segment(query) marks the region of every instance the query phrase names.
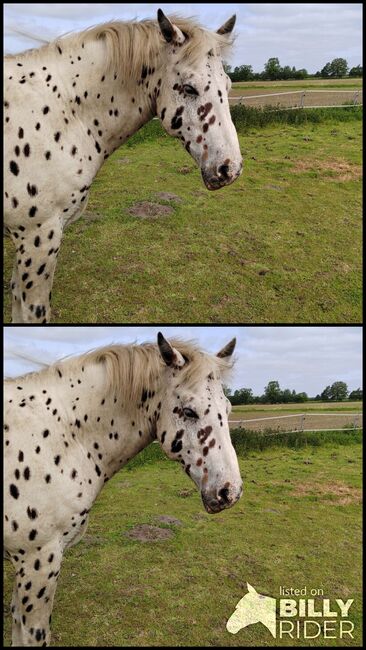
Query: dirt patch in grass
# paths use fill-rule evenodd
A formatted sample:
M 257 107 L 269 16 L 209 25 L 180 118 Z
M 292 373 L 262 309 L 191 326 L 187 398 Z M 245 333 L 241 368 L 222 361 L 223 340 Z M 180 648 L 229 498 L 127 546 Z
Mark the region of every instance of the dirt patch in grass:
M 172 207 L 146 201 L 136 203 L 127 210 L 128 214 L 144 219 L 155 219 L 164 216 L 171 215 L 174 211 Z
M 361 503 L 362 499 L 362 494 L 360 489 L 347 486 L 346 484 L 340 482 L 326 483 L 316 483 L 297 483 L 292 493 L 295 496 L 307 496 L 314 493 L 321 496 L 325 496 L 337 497 L 327 501 L 325 502 L 330 505 L 348 505 Z
M 328 176 L 330 180 L 336 178 L 337 181 L 359 180 L 362 176 L 362 167 L 356 164 L 352 164 L 340 159 L 332 160 L 331 159 L 321 160 L 315 159 L 317 160 L 299 160 L 294 163 L 293 171 L 300 173 L 304 171 L 332 172 L 332 176 Z
M 178 173 L 181 174 L 188 174 L 194 171 L 195 167 L 183 166 L 184 167 L 177 168 Z
M 159 192 L 157 193 L 156 194 L 157 198 L 168 201 L 172 201 L 178 203 L 182 203 L 182 199 L 177 195 L 173 193 L 167 192 Z
M 182 521 L 174 517 L 167 515 L 161 515 L 156 518 L 159 522 L 174 526 L 180 526 L 182 525 Z
M 142 542 L 152 542 L 169 539 L 169 538 L 173 537 L 173 532 L 169 529 L 162 528 L 155 526 L 146 524 L 142 524 L 136 526 L 129 531 L 124 534 L 131 539 L 133 539 Z

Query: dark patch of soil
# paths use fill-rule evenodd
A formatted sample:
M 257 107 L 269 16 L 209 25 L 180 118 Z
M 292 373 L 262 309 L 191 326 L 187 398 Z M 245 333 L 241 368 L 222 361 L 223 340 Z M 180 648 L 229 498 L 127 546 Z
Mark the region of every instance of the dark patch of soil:
M 136 203 L 127 210 L 128 213 L 134 216 L 145 219 L 155 219 L 164 216 L 170 215 L 174 213 L 174 211 L 172 207 L 146 201 Z
M 177 169 L 177 171 L 181 174 L 187 174 L 193 171 L 194 169 L 194 167 L 183 166 L 183 167 Z
M 162 515 L 157 517 L 157 520 L 163 523 L 174 526 L 180 526 L 182 525 L 182 521 L 174 517 L 167 515 Z
M 156 526 L 145 524 L 141 524 L 136 526 L 129 531 L 124 534 L 131 539 L 143 542 L 152 542 L 169 539 L 174 535 L 173 531 L 169 529 L 161 528 Z
M 182 203 L 182 199 L 178 196 L 172 193 L 168 192 L 159 192 L 155 195 L 160 199 L 168 201 L 172 201 L 178 203 Z

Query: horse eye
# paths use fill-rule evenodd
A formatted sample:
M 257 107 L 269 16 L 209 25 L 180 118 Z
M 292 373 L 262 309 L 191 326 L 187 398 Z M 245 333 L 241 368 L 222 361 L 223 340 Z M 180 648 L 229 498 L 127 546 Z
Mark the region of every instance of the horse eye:
M 198 96 L 198 92 L 193 86 L 189 85 L 184 85 L 183 88 L 185 93 L 189 95 L 194 95 Z
M 183 412 L 186 417 L 194 419 L 198 419 L 199 417 L 195 411 L 194 411 L 190 408 L 183 408 Z

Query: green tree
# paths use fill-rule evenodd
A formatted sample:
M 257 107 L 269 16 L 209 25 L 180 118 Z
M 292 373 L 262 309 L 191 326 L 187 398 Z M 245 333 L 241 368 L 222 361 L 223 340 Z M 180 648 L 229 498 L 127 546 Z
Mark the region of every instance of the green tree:
M 286 65 L 288 66 L 284 66 L 281 71 L 282 79 L 286 80 L 292 78 L 293 74 L 290 66 Z
M 274 80 L 282 78 L 281 77 L 281 68 L 278 57 L 274 57 L 269 59 L 265 65 L 264 73 L 266 79 Z
M 324 401 L 329 401 L 331 398 L 331 387 L 329 386 L 327 386 L 323 391 L 321 394 L 321 400 Z
M 230 400 L 233 405 L 244 404 L 248 404 L 253 402 L 253 394 L 252 389 L 248 388 L 242 388 L 235 391 L 233 395 L 230 399 Z
M 279 403 L 281 400 L 281 390 L 279 386 L 279 382 L 277 381 L 269 381 L 266 387 L 265 386 L 264 399 L 265 403 Z
M 348 393 L 348 388 L 346 383 L 341 381 L 336 381 L 338 382 L 334 382 L 330 388 L 330 399 L 333 401 L 342 401 L 346 399 L 347 399 Z
M 348 71 L 348 65 L 346 60 L 342 58 L 336 58 L 331 62 L 330 66 L 331 72 L 331 76 L 336 78 L 340 78 L 346 76 Z
M 329 61 L 322 69 L 320 72 L 321 77 L 326 78 L 331 77 L 331 72 L 332 72 L 331 68 L 331 64 Z
M 287 389 L 283 390 L 281 395 L 281 399 L 283 403 L 290 403 L 292 400 L 292 395 L 291 390 Z
M 304 402 L 308 401 L 308 396 L 306 392 L 301 392 L 296 394 L 296 400 L 294 400 L 298 403 L 304 403 Z
M 362 66 L 358 65 L 350 69 L 349 73 L 349 77 L 362 77 L 363 75 L 363 70 Z
M 364 399 L 363 398 L 363 392 L 361 388 L 358 388 L 350 393 L 348 399 L 356 401 Z
M 295 79 L 304 79 L 308 78 L 308 73 L 306 69 L 300 69 L 296 71 L 295 75 Z

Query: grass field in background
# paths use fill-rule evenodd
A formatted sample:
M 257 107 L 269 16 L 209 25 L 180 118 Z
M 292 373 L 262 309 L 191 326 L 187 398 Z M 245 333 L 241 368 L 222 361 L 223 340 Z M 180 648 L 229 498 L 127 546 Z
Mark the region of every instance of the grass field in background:
M 152 449 L 156 459 L 124 468 L 107 484 L 91 512 L 89 528 L 84 539 L 66 553 L 60 576 L 52 619 L 53 645 L 66 646 L 276 646 L 358 646 L 362 645 L 361 528 L 361 444 L 293 449 L 277 447 L 260 452 L 250 450 L 239 459 L 245 487 L 243 497 L 233 508 L 213 516 L 205 512 L 196 489 L 177 464 L 161 459 L 159 445 L 152 445 L 136 458 L 147 456 Z M 349 618 L 355 623 L 354 639 L 308 640 L 274 639 L 262 624 L 251 625 L 233 636 L 226 631 L 226 622 L 239 600 L 247 591 L 247 581 L 262 594 L 278 598 L 280 586 L 299 588 L 323 588 L 325 598 L 354 599 Z M 169 539 L 146 543 L 129 539 L 125 533 L 138 524 L 148 524 L 170 529 L 174 535 Z M 5 577 L 5 646 L 10 644 L 11 566 L 6 562 Z M 182 525 L 161 524 L 158 519 L 162 514 L 177 518 Z
M 126 323 L 167 322 L 246 323 L 358 323 L 361 319 L 361 122 L 350 109 L 339 109 L 338 113 L 286 111 L 275 117 L 262 111 L 234 113 L 245 163 L 243 175 L 232 185 L 218 192 L 210 192 L 204 188 L 198 168 L 178 142 L 162 135 L 158 121 L 151 123 L 111 156 L 99 172 L 92 186 L 87 215 L 66 229 L 59 256 L 53 292 L 53 323 Z M 129 214 L 129 209 L 142 200 L 172 209 L 172 214 L 143 219 Z M 10 281 L 14 246 L 7 240 L 5 247 L 5 322 L 10 322 Z M 261 128 L 249 126 L 257 120 L 260 124 L 273 120 L 330 120 L 324 123 L 274 124 Z M 178 201 L 157 197 L 163 191 L 176 194 Z

